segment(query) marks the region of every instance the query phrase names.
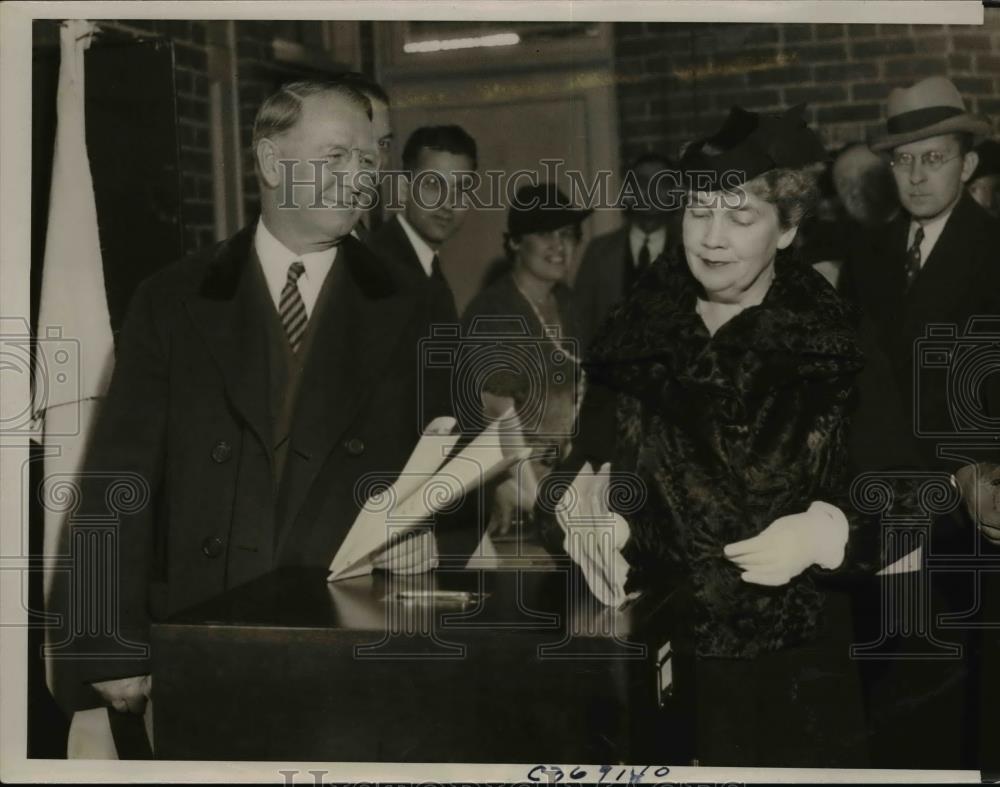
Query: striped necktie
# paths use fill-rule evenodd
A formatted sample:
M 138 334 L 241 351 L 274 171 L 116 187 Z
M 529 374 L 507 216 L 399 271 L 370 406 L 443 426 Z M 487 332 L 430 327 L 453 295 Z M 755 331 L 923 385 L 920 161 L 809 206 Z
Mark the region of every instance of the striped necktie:
M 907 288 L 911 287 L 921 269 L 921 245 L 924 239 L 924 230 L 922 226 L 918 225 L 913 242 L 907 252 L 906 284 Z
M 300 261 L 295 261 L 289 266 L 286 283 L 281 293 L 279 312 L 280 318 L 293 353 L 297 353 L 301 345 L 307 323 L 308 318 L 303 299 L 297 285 L 298 278 L 305 272 L 304 264 Z

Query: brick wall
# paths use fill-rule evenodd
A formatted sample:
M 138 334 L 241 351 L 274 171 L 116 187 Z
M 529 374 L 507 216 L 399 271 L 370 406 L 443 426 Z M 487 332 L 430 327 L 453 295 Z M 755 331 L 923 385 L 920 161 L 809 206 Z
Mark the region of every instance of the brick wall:
M 809 119 L 830 147 L 882 134 L 884 130 L 885 101 L 892 87 L 909 84 L 928 75 L 943 74 L 952 78 L 963 93 L 970 110 L 990 117 L 996 129 L 1000 129 L 1000 9 L 987 9 L 985 26 L 863 25 L 825 24 L 687 24 L 633 23 L 616 25 L 615 39 L 622 154 L 624 160 L 653 148 L 675 155 L 680 144 L 717 128 L 734 102 L 752 110 L 778 110 L 803 101 L 809 105 Z
M 236 23 L 238 91 L 240 110 L 240 135 L 243 158 L 243 186 L 245 215 L 249 218 L 259 212 L 258 192 L 251 148 L 250 150 L 253 122 L 257 111 L 262 102 L 275 88 L 279 79 L 272 64 L 273 54 L 271 43 L 274 36 L 274 23 L 263 21 L 241 21 Z
M 183 20 L 130 20 L 126 21 L 101 21 L 101 27 L 140 37 L 160 37 L 170 39 L 175 45 L 175 82 L 177 91 L 178 133 L 182 179 L 181 208 L 185 250 L 192 250 L 214 242 L 213 180 L 210 141 L 206 35 L 206 22 Z
M 141 38 L 167 38 L 175 43 L 175 82 L 177 90 L 178 132 L 182 178 L 181 213 L 185 249 L 192 250 L 214 241 L 214 212 L 212 198 L 213 187 L 210 145 L 206 37 L 206 22 L 181 20 L 131 20 L 123 21 L 101 20 L 100 25 L 103 30 Z M 55 22 L 36 21 L 34 42 L 36 46 L 59 47 L 58 27 Z
M 174 41 L 180 152 L 180 167 L 182 174 L 182 216 L 185 230 L 184 241 L 185 249 L 191 251 L 214 243 L 213 167 L 209 126 L 210 120 L 207 28 L 209 22 L 180 20 L 132 20 L 125 22 L 102 22 L 102 26 L 141 36 L 154 35 Z M 249 218 L 257 214 L 257 190 L 249 148 L 253 120 L 258 106 L 281 80 L 295 77 L 275 64 L 272 45 L 276 23 L 268 21 L 241 21 L 236 24 L 237 87 L 240 107 L 240 135 L 242 144 L 245 205 L 245 215 Z
M 102 20 L 100 24 L 104 30 L 140 38 L 166 38 L 175 44 L 175 81 L 177 94 L 178 132 L 182 181 L 181 208 L 185 250 L 191 251 L 214 243 L 213 165 L 210 133 L 208 21 L 192 20 Z M 245 206 L 245 215 L 249 218 L 258 213 L 257 189 L 249 147 L 254 116 L 262 100 L 282 82 L 311 74 L 308 69 L 299 69 L 275 62 L 272 44 L 277 23 L 269 21 L 241 21 L 236 24 L 237 85 L 240 108 L 240 134 L 242 145 Z M 36 30 L 35 43 L 40 46 L 58 46 L 58 28 L 54 22 L 43 24 Z

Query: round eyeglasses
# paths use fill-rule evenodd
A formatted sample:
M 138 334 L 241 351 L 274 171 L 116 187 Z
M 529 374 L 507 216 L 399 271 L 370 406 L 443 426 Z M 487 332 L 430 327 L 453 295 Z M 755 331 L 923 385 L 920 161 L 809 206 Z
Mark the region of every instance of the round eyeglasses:
M 957 158 L 961 157 L 961 153 L 949 156 L 939 151 L 934 150 L 925 152 L 918 157 L 924 169 L 931 172 L 939 170 L 946 163 Z M 898 169 L 912 171 L 914 164 L 917 159 L 913 154 L 907 153 L 896 153 L 891 157 L 890 164 L 894 169 Z

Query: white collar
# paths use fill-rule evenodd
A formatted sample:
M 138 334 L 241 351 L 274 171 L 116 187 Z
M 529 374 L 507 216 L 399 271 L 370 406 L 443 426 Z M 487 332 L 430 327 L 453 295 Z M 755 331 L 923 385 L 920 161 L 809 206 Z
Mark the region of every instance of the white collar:
M 277 307 L 280 303 L 281 293 L 286 283 L 289 266 L 296 261 L 301 261 L 306 269 L 298 281 L 298 287 L 306 307 L 307 313 L 311 313 L 320 289 L 337 255 L 338 247 L 334 246 L 324 250 L 303 254 L 296 254 L 275 237 L 261 217 L 257 224 L 254 240 L 254 247 L 267 283 L 272 300 Z
M 432 274 L 432 265 L 434 257 L 437 253 L 416 231 L 405 218 L 402 213 L 398 213 L 396 217 L 409 240 L 417 256 L 420 263 L 429 278 Z
M 911 221 L 908 236 L 907 248 L 911 247 L 919 225 L 923 228 L 924 236 L 921 246 L 921 266 L 927 260 L 955 208 L 954 204 L 949 209 L 927 222 L 922 224 L 916 219 L 911 217 Z

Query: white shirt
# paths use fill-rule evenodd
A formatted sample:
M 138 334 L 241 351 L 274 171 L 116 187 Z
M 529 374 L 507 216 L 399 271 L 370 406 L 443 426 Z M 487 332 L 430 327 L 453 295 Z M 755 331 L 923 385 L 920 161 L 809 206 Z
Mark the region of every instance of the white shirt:
M 630 228 L 629 235 L 629 242 L 633 263 L 637 266 L 640 252 L 648 237 L 648 242 L 651 262 L 656 259 L 663 251 L 667 238 L 667 229 L 662 227 L 647 235 L 638 226 L 633 224 Z
M 432 274 L 432 267 L 433 259 L 437 252 L 425 241 L 407 221 L 402 213 L 398 213 L 397 218 L 417 256 L 420 263 L 429 278 Z
M 337 251 L 337 246 L 321 251 L 304 254 L 295 254 L 277 239 L 266 227 L 262 218 L 258 221 L 254 241 L 255 250 L 260 261 L 269 292 L 276 309 L 280 309 L 281 293 L 285 286 L 290 265 L 295 261 L 301 261 L 306 269 L 297 281 L 297 286 L 304 304 L 307 316 L 311 316 L 313 308 L 326 277 L 332 267 Z
M 920 246 L 921 252 L 920 264 L 922 268 L 928 259 L 954 208 L 953 207 L 923 225 L 924 236 Z M 917 220 L 911 220 L 907 242 L 907 250 L 911 248 L 917 231 L 918 224 Z

